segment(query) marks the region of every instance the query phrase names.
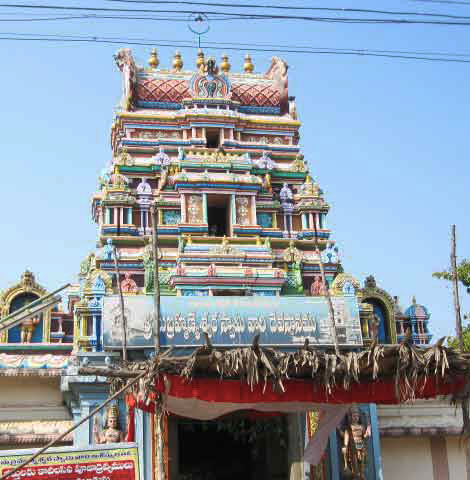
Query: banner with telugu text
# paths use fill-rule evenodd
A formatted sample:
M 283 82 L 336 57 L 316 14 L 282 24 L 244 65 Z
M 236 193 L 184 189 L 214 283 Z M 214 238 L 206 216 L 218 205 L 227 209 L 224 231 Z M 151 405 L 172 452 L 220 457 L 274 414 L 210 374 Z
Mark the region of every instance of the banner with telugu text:
M 28 465 L 9 476 L 10 480 L 140 480 L 138 456 L 138 447 L 134 444 L 115 444 L 111 445 L 98 445 L 81 449 L 70 447 L 57 448 L 48 450 Z M 0 453 L 0 477 L 25 461 L 37 450 L 23 450 L 5 451 Z
M 260 343 L 264 345 L 281 346 L 302 346 L 307 338 L 311 344 L 322 345 L 333 345 L 332 326 L 329 318 L 327 301 L 324 297 L 227 296 L 185 297 L 162 297 L 161 299 L 161 310 L 160 341 L 162 346 L 173 346 L 192 347 L 200 345 L 204 341 L 203 332 L 207 333 L 214 346 L 250 345 L 255 335 L 260 334 Z M 135 295 L 124 297 L 124 311 L 127 322 L 127 343 L 130 348 L 154 348 L 154 308 L 153 297 L 148 295 Z M 358 302 L 354 295 L 331 297 L 336 321 L 336 336 L 340 345 L 357 346 L 362 345 L 362 340 Z M 105 347 L 118 348 L 122 345 L 121 310 L 118 296 L 112 295 L 103 298 L 103 342 Z

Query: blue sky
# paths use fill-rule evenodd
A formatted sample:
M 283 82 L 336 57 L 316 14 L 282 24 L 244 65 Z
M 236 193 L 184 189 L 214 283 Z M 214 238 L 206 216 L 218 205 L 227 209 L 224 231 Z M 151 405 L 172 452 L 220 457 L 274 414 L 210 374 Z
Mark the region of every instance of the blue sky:
M 303 123 L 301 143 L 315 179 L 319 181 L 332 208 L 328 220 L 342 253 L 345 270 L 362 280 L 369 274 L 374 274 L 380 286 L 398 297 L 405 308 L 414 296 L 431 310 L 432 330 L 438 336 L 453 334 L 454 321 L 451 286 L 430 277 L 433 271 L 449 266 L 450 224 L 457 224 L 459 257 L 470 257 L 468 211 L 469 64 L 423 62 L 358 56 L 282 54 L 289 64 L 289 93 L 296 96 L 300 119 Z M 119 45 L 1 41 L 2 60 L 0 121 L 1 157 L 0 290 L 15 282 L 26 267 L 36 273 L 39 282 L 51 289 L 76 278 L 80 262 L 95 246 L 97 233 L 90 214 L 90 197 L 96 188 L 98 172 L 110 159 L 109 130 L 121 91 L 120 78 L 112 57 Z M 352 25 L 348 24 L 277 21 L 212 22 L 208 40 L 216 42 L 270 43 L 322 47 L 469 53 L 470 26 L 390 25 Z M 40 22 L 0 22 L 0 34 L 12 32 L 94 35 L 196 41 L 184 23 L 147 21 L 89 19 Z M 380 1 L 380 9 L 443 12 L 470 16 L 470 7 L 419 3 L 410 1 Z M 308 2 L 312 6 L 325 6 L 377 8 L 377 2 L 334 2 Z M 0 19 L 55 16 L 48 12 L 31 11 L 31 15 L 10 15 L 13 11 L 0 6 Z M 267 70 L 272 53 L 251 53 L 257 72 Z M 175 48 L 157 47 L 162 68 L 170 65 Z M 232 70 L 241 70 L 245 50 L 229 53 Z M 55 4 L 133 7 L 109 2 L 51 2 Z M 150 47 L 132 47 L 139 63 L 147 62 Z M 193 67 L 197 51 L 181 48 L 186 67 Z M 470 310 L 469 296 L 462 290 L 463 311 Z M 221 51 L 204 48 L 205 52 L 220 58 Z M 299 1 L 284 4 L 307 5 Z

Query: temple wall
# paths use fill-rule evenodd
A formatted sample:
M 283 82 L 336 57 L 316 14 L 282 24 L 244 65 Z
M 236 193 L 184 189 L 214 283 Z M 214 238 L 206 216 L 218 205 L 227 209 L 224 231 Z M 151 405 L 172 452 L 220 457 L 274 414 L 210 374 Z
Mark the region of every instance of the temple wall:
M 467 478 L 467 473 L 466 460 L 464 451 L 460 448 L 459 441 L 459 437 L 446 437 L 447 452 L 449 469 L 449 480 L 459 479 L 463 479 Z
M 381 447 L 383 467 L 383 480 L 420 478 L 425 479 L 433 479 L 433 468 L 429 440 L 428 438 L 412 437 L 407 438 L 400 437 L 396 438 L 381 438 Z
M 62 394 L 60 388 L 60 377 L 35 377 L 0 377 L 0 422 L 16 420 L 67 420 L 71 418 L 70 414 L 64 404 Z

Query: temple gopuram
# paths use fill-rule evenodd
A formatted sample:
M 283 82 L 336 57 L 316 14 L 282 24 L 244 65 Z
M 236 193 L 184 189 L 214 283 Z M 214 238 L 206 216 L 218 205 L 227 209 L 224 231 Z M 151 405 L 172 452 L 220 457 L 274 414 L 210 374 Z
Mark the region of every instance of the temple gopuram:
M 296 99 L 288 92 L 288 64 L 275 56 L 264 74 L 257 72 L 249 54 L 244 57 L 243 72 L 233 72 L 227 54 L 219 62 L 200 51 L 189 69 L 177 51 L 170 66 L 161 68 L 156 49 L 151 52 L 147 67 L 138 65 L 129 49 L 120 49 L 114 57 L 122 78 L 121 100 L 111 126 L 111 159 L 103 169 L 91 202 L 92 216 L 98 227 L 97 249 L 87 254 L 80 266 L 78 282 L 68 287 L 67 307 L 56 302 L 32 318 L 0 334 L 0 391 L 11 392 L 0 400 L 0 449 L 41 446 L 90 413 L 119 388 L 118 370 L 131 379 L 154 363 L 152 382 L 140 380 L 134 390 L 85 422 L 60 444 L 88 448 L 102 444 L 137 443 L 141 480 L 283 479 L 298 480 L 384 479 L 420 477 L 446 479 L 465 478 L 465 457 L 457 446 L 463 417 L 449 405 L 446 395 L 455 391 L 436 384 L 427 391 L 404 375 L 394 388 L 407 382 L 396 403 L 386 378 L 387 358 L 397 354 L 402 362 L 406 351 L 431 361 L 429 311 L 415 300 L 405 309 L 369 275 L 363 284 L 342 268 L 341 252 L 326 221 L 330 210 L 309 154 L 301 151 Z M 0 327 L 16 310 L 48 295 L 27 270 L 18 285 L 8 288 L 0 297 Z M 323 371 L 324 385 L 313 401 L 299 386 L 307 372 Z M 321 427 L 330 404 L 345 404 L 331 430 Z M 318 440 L 320 455 L 314 462 L 306 452 Z M 370 389 L 361 372 L 377 381 Z M 245 387 L 234 387 L 235 378 L 243 380 Z

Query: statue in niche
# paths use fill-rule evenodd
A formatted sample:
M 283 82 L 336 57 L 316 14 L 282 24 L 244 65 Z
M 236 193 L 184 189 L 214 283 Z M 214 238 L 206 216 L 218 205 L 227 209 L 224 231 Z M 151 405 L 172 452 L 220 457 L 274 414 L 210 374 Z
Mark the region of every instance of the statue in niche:
M 153 291 L 154 285 L 154 275 L 155 267 L 152 242 L 146 245 L 143 254 L 144 276 L 144 286 L 145 292 Z
M 86 276 L 94 270 L 96 269 L 96 257 L 94 253 L 90 253 L 81 263 L 80 268 L 80 275 L 82 276 Z
M 125 273 L 125 278 L 121 283 L 121 288 L 123 293 L 137 293 L 138 289 L 136 282 L 132 279 L 131 274 L 128 272 Z
M 33 334 L 36 327 L 40 322 L 40 317 L 36 316 L 23 321 L 20 325 L 21 339 L 21 343 L 31 343 Z
M 185 159 L 185 155 L 184 148 L 180 146 L 178 148 L 178 161 L 183 161 Z
M 104 247 L 103 250 L 102 258 L 105 260 L 111 260 L 113 259 L 114 249 L 113 245 L 112 240 L 111 238 L 108 238 Z
M 150 184 L 148 183 L 146 178 L 144 177 L 138 185 L 136 190 L 138 195 L 150 195 L 152 194 L 152 190 Z
M 159 152 L 155 155 L 154 160 L 155 164 L 158 165 L 166 166 L 170 164 L 170 159 L 168 155 L 166 154 L 163 146 L 159 146 Z
M 166 186 L 168 177 L 168 171 L 166 168 L 162 168 L 161 170 L 160 177 L 158 183 L 157 189 L 157 193 L 158 195 L 165 186 Z
M 348 474 L 350 478 L 361 480 L 366 480 L 366 470 L 368 453 L 367 450 L 367 440 L 371 435 L 371 430 L 370 425 L 361 419 L 361 413 L 358 407 L 353 406 L 346 417 L 346 424 L 344 430 L 339 432 L 343 440 L 342 450 L 344 465 L 344 473 Z
M 208 268 L 208 276 L 211 277 L 215 277 L 217 275 L 215 263 L 211 263 Z
M 281 189 L 280 194 L 280 198 L 283 203 L 288 203 L 292 202 L 293 198 L 293 194 L 287 183 L 283 183 L 283 187 Z
M 272 194 L 273 193 L 271 181 L 271 175 L 268 173 L 266 173 L 264 177 L 263 188 L 267 191 Z
M 380 321 L 380 319 L 377 314 L 374 313 L 372 317 L 372 318 L 369 319 L 368 326 L 369 335 L 370 339 L 374 341 L 378 341 L 378 336 Z
M 296 262 L 300 264 L 300 263 L 302 259 L 302 255 L 300 251 L 295 247 L 295 244 L 293 239 L 291 239 L 289 243 L 289 247 L 284 251 L 283 257 L 284 261 L 288 262 L 288 263 L 292 262 Z
M 97 423 L 95 423 L 94 428 L 95 439 L 96 443 L 102 444 L 117 443 L 122 442 L 126 439 L 124 433 L 120 430 L 119 425 L 119 411 L 117 405 L 113 405 L 108 409 L 107 414 L 106 423 L 104 428 L 100 433 Z
M 316 276 L 313 282 L 312 282 L 310 290 L 311 296 L 324 296 L 326 293 L 326 289 L 321 276 Z

